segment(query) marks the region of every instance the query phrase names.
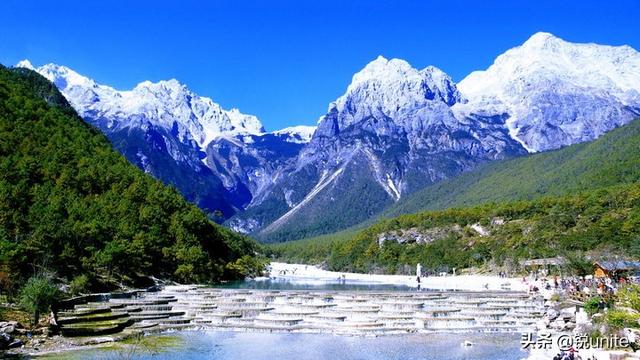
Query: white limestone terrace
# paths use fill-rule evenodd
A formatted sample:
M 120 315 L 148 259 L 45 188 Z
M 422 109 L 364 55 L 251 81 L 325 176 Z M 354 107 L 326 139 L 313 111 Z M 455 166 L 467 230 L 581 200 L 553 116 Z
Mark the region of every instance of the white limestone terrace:
M 270 267 L 270 276 L 279 279 L 284 279 L 294 283 L 315 285 L 330 282 L 334 282 L 338 279 L 344 279 L 347 283 L 403 285 L 411 287 L 420 287 L 424 289 L 448 290 L 483 291 L 497 291 L 502 290 L 527 291 L 528 285 L 522 282 L 522 278 L 501 278 L 497 276 L 473 275 L 437 276 L 421 277 L 421 281 L 418 285 L 415 274 L 411 276 L 403 275 L 381 275 L 327 271 L 311 265 L 271 262 Z
M 522 292 L 499 291 L 467 292 L 371 292 L 361 291 L 318 291 L 217 289 L 198 286 L 167 286 L 160 294 L 145 294 L 140 300 L 145 301 L 172 296 L 175 300 L 172 311 L 182 313 L 196 326 L 212 329 L 224 329 L 246 331 L 269 331 L 323 333 L 354 335 L 385 335 L 422 332 L 480 332 L 491 331 L 514 332 L 533 330 L 544 312 L 544 303 L 540 297 L 531 296 Z
M 128 298 L 106 296 L 102 302 L 88 296 L 89 302 L 75 303 L 75 307 L 58 313 L 57 320 L 62 335 L 76 341 L 78 345 L 88 341 L 113 341 L 140 333 L 153 333 L 188 329 L 283 332 L 324 333 L 361 336 L 443 332 L 511 332 L 534 331 L 544 315 L 544 302 L 541 296 L 531 296 L 524 292 L 504 291 L 434 291 L 420 292 L 322 291 L 232 289 L 224 289 L 195 285 L 172 285 L 158 292 L 139 292 Z

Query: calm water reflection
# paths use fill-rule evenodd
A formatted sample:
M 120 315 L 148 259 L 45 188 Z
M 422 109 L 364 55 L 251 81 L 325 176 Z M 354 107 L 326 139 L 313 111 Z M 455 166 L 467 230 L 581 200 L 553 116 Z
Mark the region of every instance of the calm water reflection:
M 518 334 L 423 334 L 369 338 L 331 335 L 224 332 L 209 331 L 205 332 L 188 332 L 179 333 L 179 345 L 154 354 L 138 353 L 135 358 L 144 359 L 181 359 L 260 360 L 264 359 L 293 360 L 307 359 L 314 360 L 326 359 L 333 360 L 343 359 L 374 360 L 398 359 L 411 360 L 512 360 L 525 358 L 527 354 L 520 350 L 519 338 Z M 83 359 L 119 359 L 123 351 L 93 350 L 73 355 Z M 477 344 L 469 348 L 459 345 L 465 340 L 472 341 Z

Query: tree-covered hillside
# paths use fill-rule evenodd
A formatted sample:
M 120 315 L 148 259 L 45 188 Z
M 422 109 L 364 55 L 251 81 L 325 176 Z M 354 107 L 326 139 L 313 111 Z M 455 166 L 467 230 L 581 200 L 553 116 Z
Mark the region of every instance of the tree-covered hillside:
M 41 271 L 54 272 L 60 279 L 69 281 L 80 276 L 90 279 L 90 283 L 119 283 L 131 281 L 141 275 L 151 275 L 183 281 L 214 281 L 223 277 L 239 276 L 238 267 L 228 264 L 246 255 L 253 256 L 258 248 L 253 241 L 213 224 L 200 210 L 185 201 L 176 191 L 145 174 L 112 149 L 111 145 L 100 132 L 83 122 L 53 85 L 36 73 L 25 69 L 8 69 L 0 65 L 0 288 L 15 289 L 28 277 Z
M 517 269 L 519 260 L 557 256 L 571 257 L 587 252 L 596 252 L 601 254 L 640 257 L 640 183 L 621 185 L 563 197 L 549 197 L 536 200 L 484 205 L 468 208 L 459 208 L 408 215 L 382 221 L 345 241 L 334 243 L 329 259 L 329 267 L 334 270 L 363 272 L 380 271 L 390 273 L 401 272 L 406 265 L 413 267 L 419 262 L 428 270 L 436 271 L 484 266 L 495 270 L 497 266 L 504 266 L 512 270 Z

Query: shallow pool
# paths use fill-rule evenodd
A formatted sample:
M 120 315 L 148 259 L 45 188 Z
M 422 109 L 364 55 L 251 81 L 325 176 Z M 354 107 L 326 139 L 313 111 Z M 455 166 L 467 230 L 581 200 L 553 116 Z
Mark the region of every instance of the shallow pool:
M 519 336 L 515 334 L 420 334 L 396 336 L 370 337 L 357 337 L 320 334 L 264 333 L 206 331 L 205 332 L 187 331 L 171 335 L 171 341 L 166 340 L 166 335 L 147 337 L 146 343 L 170 344 L 166 346 L 141 346 L 133 351 L 130 346 L 108 350 L 100 349 L 66 354 L 69 358 L 84 359 L 120 359 L 124 358 L 147 359 L 213 359 L 236 360 L 248 359 L 252 360 L 271 359 L 283 360 L 320 359 L 336 360 L 341 359 L 376 360 L 389 359 L 418 360 L 512 360 L 525 358 L 527 354 L 520 349 Z M 460 344 L 466 340 L 474 342 L 475 346 L 465 347 Z

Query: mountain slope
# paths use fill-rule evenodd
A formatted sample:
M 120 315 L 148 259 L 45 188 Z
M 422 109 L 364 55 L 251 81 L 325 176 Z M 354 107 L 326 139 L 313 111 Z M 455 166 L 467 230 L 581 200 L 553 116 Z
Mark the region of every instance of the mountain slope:
M 25 69 L 7 69 L 0 66 L 0 269 L 16 285 L 35 271 L 54 271 L 58 277 L 69 279 L 83 274 L 96 281 L 116 281 L 129 282 L 141 275 L 151 275 L 185 281 L 212 281 L 237 274 L 225 274 L 225 265 L 243 255 L 253 255 L 257 248 L 255 243 L 210 222 L 200 210 L 188 203 L 173 189 L 165 186 L 139 170 L 114 150 L 102 134 L 80 118 L 54 85 L 33 71 Z
M 520 270 L 520 261 L 527 259 L 563 256 L 571 260 L 586 252 L 596 257 L 616 255 L 626 257 L 640 256 L 640 184 L 634 183 L 584 192 L 563 197 L 547 197 L 531 201 L 491 204 L 468 208 L 459 208 L 408 215 L 382 221 L 362 231 L 351 239 L 334 245 L 328 260 L 330 269 L 338 271 L 405 273 L 420 263 L 427 272 L 451 271 L 453 267 L 458 270 L 470 267 L 482 268 L 494 272 L 501 269 L 509 271 Z
M 331 270 L 369 272 L 403 272 L 405 265 L 421 264 L 429 271 L 446 271 L 473 266 L 487 266 L 494 270 L 498 266 L 511 270 L 517 268 L 518 260 L 561 255 L 570 256 L 586 251 L 609 256 L 613 254 L 640 256 L 640 119 L 604 135 L 593 142 L 577 144 L 560 149 L 505 161 L 492 162 L 452 179 L 430 186 L 399 202 L 383 212 L 384 219 L 370 225 L 360 224 L 361 230 L 346 231 L 311 241 L 296 241 L 271 248 L 280 259 L 319 263 L 327 261 Z
M 548 195 L 566 195 L 572 192 L 640 181 L 640 121 L 636 121 L 613 131 L 592 142 L 573 145 L 559 150 L 541 153 L 506 161 L 490 163 L 455 178 L 425 188 L 417 192 L 410 198 L 404 199 L 384 211 L 383 216 L 394 216 L 406 213 L 480 204 L 488 202 L 497 202 L 532 199 Z
M 621 189 L 640 183 L 640 119 L 614 130 L 591 142 L 572 145 L 558 150 L 534 154 L 509 160 L 488 163 L 457 177 L 427 187 L 385 209 L 379 216 L 339 233 L 328 235 L 311 245 L 309 240 L 292 242 L 271 248 L 285 261 L 293 259 L 299 262 L 321 262 L 328 259 L 333 247 L 348 243 L 354 245 L 357 238 L 363 237 L 360 233 L 370 233 L 381 226 L 396 223 L 397 216 L 429 211 L 434 214 L 457 214 L 458 208 L 467 211 L 471 206 L 479 209 L 473 219 L 488 218 L 499 208 L 512 208 L 513 201 L 526 201 L 526 207 L 535 204 L 547 204 L 539 199 L 544 197 L 553 202 L 558 201 L 559 197 L 566 197 L 585 192 L 597 197 L 599 192 L 617 186 Z M 347 250 L 341 249 L 355 257 L 355 252 L 365 250 Z M 416 236 L 415 233 L 408 232 L 407 237 Z M 403 227 L 405 231 L 413 226 Z M 410 218 L 415 215 L 406 215 Z
M 384 207 L 428 184 L 457 175 L 483 162 L 525 154 L 526 150 L 510 137 L 497 117 L 472 116 L 461 120 L 454 117 L 451 107 L 464 101 L 450 77 L 432 66 L 418 71 L 402 60 L 379 57 L 354 76 L 345 94 L 330 105 L 328 112 L 321 120 L 311 140 L 284 172 L 286 176 L 280 177 L 266 198 L 260 203 L 253 203 L 247 210 L 230 221 L 232 227 L 250 224 L 256 226 L 247 230 L 256 232 L 259 238 L 269 241 L 283 241 L 328 232 L 350 226 L 373 216 Z

